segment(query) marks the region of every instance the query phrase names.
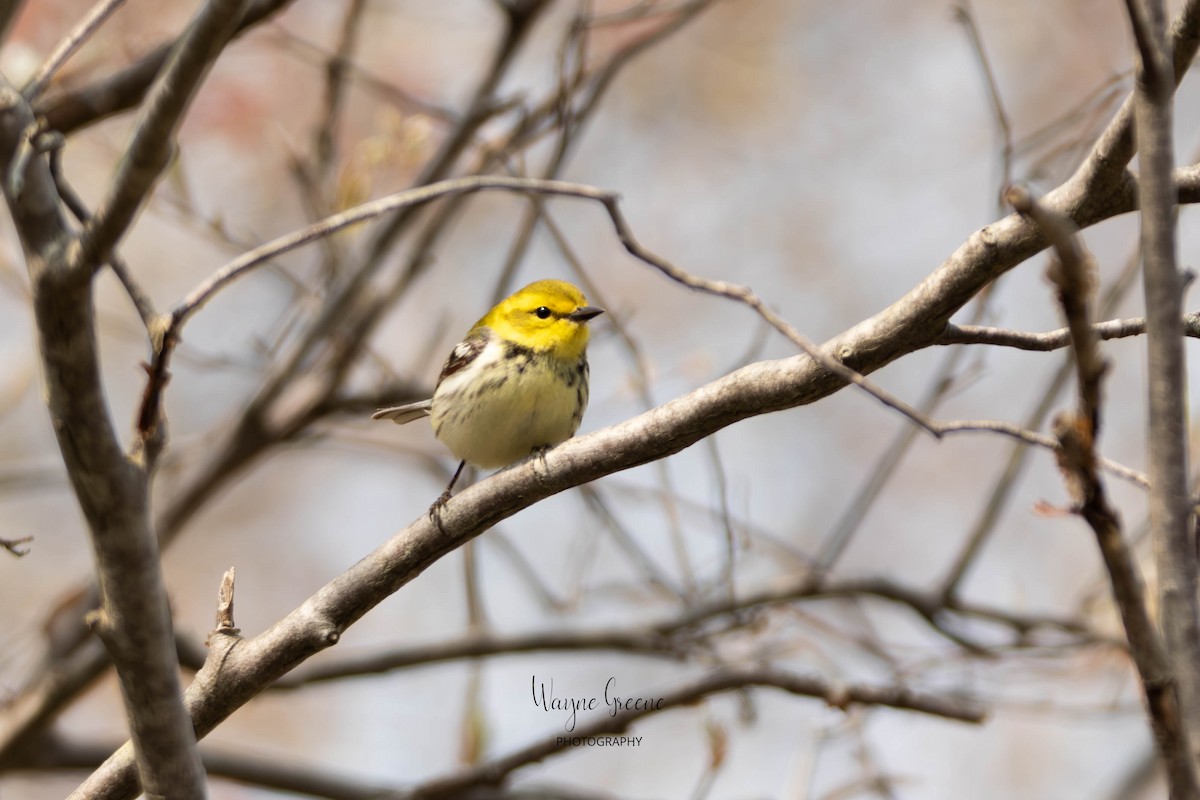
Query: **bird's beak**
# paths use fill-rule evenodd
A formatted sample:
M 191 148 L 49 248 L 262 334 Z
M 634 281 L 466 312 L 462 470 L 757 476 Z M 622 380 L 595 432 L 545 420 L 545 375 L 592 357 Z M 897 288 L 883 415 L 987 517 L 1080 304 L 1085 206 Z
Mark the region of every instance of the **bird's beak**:
M 604 313 L 604 309 L 597 307 L 585 306 L 579 308 L 567 315 L 567 318 L 575 322 L 586 322 L 599 315 Z

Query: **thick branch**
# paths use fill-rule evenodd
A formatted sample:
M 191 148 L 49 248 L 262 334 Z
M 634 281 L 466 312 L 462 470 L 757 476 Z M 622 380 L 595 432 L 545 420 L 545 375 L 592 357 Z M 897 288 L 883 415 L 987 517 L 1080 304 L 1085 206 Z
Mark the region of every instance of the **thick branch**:
M 815 401 L 845 386 L 845 379 L 829 372 L 807 356 L 753 365 L 612 429 L 568 442 L 551 452 L 545 462 L 551 474 L 536 476 L 528 465 L 511 469 L 464 492 L 446 507 L 442 519 L 448 535 L 439 535 L 424 519 L 340 578 L 274 628 L 232 650 L 224 667 L 230 678 L 198 680 L 188 692 L 197 730 L 205 732 L 297 663 L 335 642 L 346 626 L 450 550 L 524 506 L 565 488 L 671 454 L 740 419 Z M 1032 222 L 1015 214 L 975 233 L 950 258 L 900 301 L 824 345 L 824 364 L 834 358 L 866 375 L 907 353 L 936 342 L 951 315 L 991 280 L 1035 253 L 1046 243 Z M 1075 180 L 1047 196 L 1044 202 L 1083 227 L 1133 206 L 1133 181 L 1118 179 L 1099 197 L 1089 196 Z M 126 756 L 118 755 L 97 774 L 91 786 L 124 786 L 130 775 Z M 628 245 L 627 230 L 619 231 Z
M 672 454 L 739 419 L 815 400 L 841 387 L 841 383 L 805 355 L 788 359 L 754 364 L 622 424 L 567 441 L 540 459 L 510 468 L 463 491 L 443 508 L 440 530 L 426 515 L 339 577 L 266 632 L 224 651 L 220 660 L 208 662 L 188 691 L 188 701 L 198 733 L 205 733 L 301 661 L 337 642 L 347 627 L 438 559 L 526 506 L 575 485 Z M 92 777 L 81 797 L 122 797 L 130 790 L 127 756 L 119 754 Z M 836 347 L 844 353 L 849 344 L 844 342 Z
M 183 708 L 172 628 L 149 509 L 149 475 L 143 464 L 126 458 L 112 424 L 102 386 L 94 320 L 91 275 L 66 266 L 65 255 L 73 238 L 60 210 L 46 158 L 38 156 L 17 164 L 16 154 L 32 123 L 32 111 L 8 84 L 0 84 L 0 160 L 6 197 L 24 247 L 30 276 L 49 414 L 69 476 L 90 529 L 103 605 L 93 620 L 116 665 L 138 759 L 138 770 L 147 794 L 185 798 L 204 796 L 204 778 L 191 725 Z M 21 181 L 10 180 L 13 169 L 22 170 Z M 39 710 L 28 709 L 35 720 Z
M 1113 121 L 1100 137 L 1072 180 L 1086 191 L 1115 181 L 1126 168 L 1136 151 L 1134 132 L 1135 98 L 1131 95 L 1122 105 Z M 1186 0 L 1170 29 L 1170 49 L 1165 51 L 1172 54 L 1172 92 L 1192 63 L 1200 43 L 1200 0 Z

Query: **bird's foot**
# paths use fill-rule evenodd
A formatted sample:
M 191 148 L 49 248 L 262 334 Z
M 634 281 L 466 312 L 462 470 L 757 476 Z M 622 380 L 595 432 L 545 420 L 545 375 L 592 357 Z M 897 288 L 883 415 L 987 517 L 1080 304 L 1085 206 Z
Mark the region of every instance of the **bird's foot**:
M 428 511 L 429 518 L 432 523 L 440 532 L 445 533 L 441 517 L 443 508 L 447 504 L 451 497 L 451 491 L 447 488 L 434 502 L 430 507 Z
M 530 456 L 531 459 L 534 463 L 534 471 L 535 477 L 541 485 L 545 485 L 550 474 L 550 471 L 546 459 L 546 455 L 553 447 L 553 445 L 542 445 L 533 449 Z

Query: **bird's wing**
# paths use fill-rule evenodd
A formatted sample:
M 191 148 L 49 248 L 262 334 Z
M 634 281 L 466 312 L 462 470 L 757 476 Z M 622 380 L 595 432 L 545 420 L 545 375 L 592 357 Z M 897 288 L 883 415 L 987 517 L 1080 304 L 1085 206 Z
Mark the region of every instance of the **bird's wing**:
M 487 327 L 477 327 L 470 332 L 465 339 L 455 346 L 442 369 L 438 379 L 439 384 L 447 378 L 465 367 L 473 361 L 483 352 L 492 336 L 491 329 Z
M 455 346 L 442 369 L 438 379 L 439 384 L 448 377 L 454 374 L 468 365 L 482 353 L 491 337 L 491 330 L 486 327 L 477 327 L 470 332 L 465 339 Z M 404 424 L 420 418 L 430 416 L 431 412 L 432 400 L 424 400 L 418 402 L 382 409 L 372 414 L 372 419 L 377 420 L 389 419 L 399 424 Z

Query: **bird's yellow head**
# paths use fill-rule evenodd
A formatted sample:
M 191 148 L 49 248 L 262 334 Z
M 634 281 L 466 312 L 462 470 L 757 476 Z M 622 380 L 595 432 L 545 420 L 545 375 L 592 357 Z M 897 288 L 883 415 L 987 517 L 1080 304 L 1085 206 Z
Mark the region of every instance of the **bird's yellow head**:
M 503 300 L 478 322 L 475 327 L 488 327 L 500 337 L 530 349 L 550 353 L 557 358 L 573 362 L 581 357 L 589 340 L 588 321 L 604 311 L 600 308 L 589 306 L 583 293 L 570 283 L 556 280 L 543 280 L 532 283 Z

